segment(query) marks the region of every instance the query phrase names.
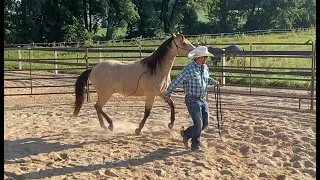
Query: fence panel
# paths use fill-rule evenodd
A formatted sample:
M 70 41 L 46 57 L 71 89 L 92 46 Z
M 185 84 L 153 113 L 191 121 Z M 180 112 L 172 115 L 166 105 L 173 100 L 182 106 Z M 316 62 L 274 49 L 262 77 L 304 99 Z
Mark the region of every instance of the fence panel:
M 152 53 L 155 49 L 142 49 L 142 45 L 129 46 L 137 49 L 117 49 L 108 47 L 90 48 L 86 47 L 64 48 L 50 47 L 40 48 L 14 47 L 4 48 L 5 51 L 18 51 L 17 58 L 4 58 L 4 63 L 17 63 L 15 68 L 5 69 L 5 74 L 23 72 L 27 71 L 29 76 L 25 78 L 5 78 L 4 82 L 24 80 L 30 81 L 28 85 L 14 86 L 5 86 L 4 89 L 12 89 L 29 88 L 31 93 L 5 93 L 4 96 L 31 95 L 64 94 L 62 91 L 50 93 L 44 92 L 43 93 L 33 92 L 39 88 L 51 88 L 72 87 L 77 76 L 75 72 L 83 71 L 92 67 L 98 63 L 104 58 L 109 58 L 121 60 L 135 60 L 146 57 Z M 310 108 L 314 109 L 314 102 L 316 94 L 316 54 L 315 41 L 307 45 L 311 46 L 311 50 L 281 51 L 257 51 L 252 49 L 259 45 L 269 46 L 280 45 L 287 45 L 306 46 L 305 43 L 246 43 L 250 47 L 248 51 L 236 52 L 225 51 L 220 55 L 224 60 L 227 55 L 232 55 L 238 58 L 245 57 L 249 58 L 249 66 L 244 66 L 239 69 L 239 67 L 227 64 L 225 59 L 221 66 L 213 66 L 209 65 L 210 72 L 221 73 L 220 77 L 224 86 L 241 87 L 248 87 L 250 92 L 242 94 L 259 95 L 252 92 L 252 88 L 270 88 L 279 89 L 282 87 L 275 87 L 259 85 L 254 85 L 252 81 L 254 79 L 280 80 L 287 81 L 301 81 L 310 82 L 310 87 L 304 88 L 295 88 L 283 87 L 283 89 L 295 89 L 304 90 L 310 92 L 308 96 L 291 96 L 293 95 L 281 96 L 275 95 L 275 97 L 282 97 L 302 99 L 310 99 Z M 309 67 L 262 67 L 253 65 L 253 58 L 289 58 L 293 61 L 298 58 L 304 59 L 304 61 L 312 60 Z M 39 80 L 42 79 L 51 80 L 68 79 L 72 80 L 69 84 L 59 85 L 34 85 L 33 80 Z M 31 51 L 49 51 L 54 52 L 54 58 L 37 58 L 31 57 Z M 227 82 L 225 78 L 238 78 L 249 79 L 249 84 L 236 84 Z M 32 72 L 36 71 L 52 71 L 56 73 L 48 77 L 40 77 Z M 64 58 L 58 57 L 58 51 L 62 53 L 77 53 L 77 57 L 72 57 Z M 179 71 L 185 66 L 173 66 L 171 71 Z M 90 99 L 89 92 L 94 92 L 94 90 L 90 90 L 90 84 L 86 92 L 88 96 L 88 102 Z M 28 51 L 28 57 L 22 57 L 22 51 Z M 267 75 L 273 75 L 290 76 L 288 77 L 270 77 Z M 75 76 L 68 76 L 64 77 L 64 73 L 73 73 Z M 171 74 L 171 78 L 175 78 L 177 74 Z M 121 55 L 111 56 L 113 54 L 122 53 Z M 268 77 L 260 77 L 257 75 L 264 75 Z M 21 64 L 25 65 L 28 64 L 29 68 L 25 66 L 21 66 Z M 82 57 L 78 55 L 81 53 L 85 55 Z M 128 52 L 129 56 L 123 56 Z M 91 57 L 90 54 L 97 54 Z M 66 94 L 71 93 L 69 90 Z M 182 91 L 178 89 L 176 92 Z M 231 92 L 224 92 L 227 94 Z

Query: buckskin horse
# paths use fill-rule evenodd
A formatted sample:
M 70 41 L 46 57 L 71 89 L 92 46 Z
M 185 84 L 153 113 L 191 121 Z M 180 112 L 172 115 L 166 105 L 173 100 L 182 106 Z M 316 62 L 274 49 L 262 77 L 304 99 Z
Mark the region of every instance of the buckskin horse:
M 131 62 L 122 62 L 115 60 L 109 60 L 97 64 L 91 69 L 84 71 L 77 79 L 75 85 L 75 96 L 76 96 L 73 116 L 78 115 L 83 104 L 84 98 L 84 89 L 88 82 L 90 80 L 98 95 L 98 100 L 94 107 L 97 113 L 99 122 L 102 128 L 107 129 L 104 123 L 102 116 L 106 119 L 109 124 L 108 129 L 113 132 L 113 122 L 107 114 L 102 109 L 113 93 L 119 93 L 128 96 L 146 96 L 144 116 L 138 127 L 134 132 L 139 135 L 150 113 L 156 96 L 161 97 L 164 101 L 168 103 L 171 109 L 171 121 L 168 125 L 169 129 L 172 130 L 175 120 L 174 105 L 172 99 L 165 100 L 165 92 L 171 81 L 170 74 L 175 58 L 177 55 L 186 57 L 190 51 L 196 48 L 181 34 L 171 34 L 171 37 L 161 44 L 157 50 L 151 55 L 143 59 Z

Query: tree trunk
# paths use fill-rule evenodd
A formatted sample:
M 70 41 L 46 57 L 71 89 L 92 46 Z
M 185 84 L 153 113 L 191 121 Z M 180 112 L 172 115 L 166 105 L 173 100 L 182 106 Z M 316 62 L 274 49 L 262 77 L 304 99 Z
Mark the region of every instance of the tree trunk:
M 175 11 L 177 7 L 178 4 L 178 0 L 175 0 L 175 3 L 174 3 L 170 17 L 168 28 L 169 32 L 170 30 L 170 33 L 173 28 L 175 23 L 174 22 L 174 16 L 176 11 Z
M 133 26 L 130 22 L 127 27 L 127 37 L 130 38 L 131 38 L 133 29 Z
M 93 31 L 92 30 L 92 0 L 89 0 L 89 32 Z
M 225 32 L 227 29 L 227 11 L 226 4 L 226 0 L 220 0 L 220 26 L 222 31 Z
M 29 32 L 28 34 L 29 29 L 27 25 L 28 25 L 27 20 L 27 4 L 25 0 L 22 0 L 21 3 L 22 15 L 21 13 L 22 21 L 22 36 L 20 36 L 22 40 L 22 43 L 27 43 L 28 41 L 28 36 Z
M 115 28 L 112 26 L 108 26 L 107 29 L 106 40 L 111 40 L 113 37 L 113 32 L 114 34 Z
M 84 19 L 85 29 L 89 30 L 88 27 L 88 22 L 87 7 L 87 0 L 83 0 L 84 14 Z
M 249 15 L 247 19 L 247 21 L 246 25 L 250 27 L 251 24 L 253 19 L 256 6 L 256 0 L 254 0 L 252 4 L 252 8 Z
M 164 28 L 164 32 L 167 33 L 169 33 L 168 18 L 168 6 L 169 0 L 163 0 L 162 3 L 161 9 L 160 18 L 163 22 L 164 27 L 162 28 Z

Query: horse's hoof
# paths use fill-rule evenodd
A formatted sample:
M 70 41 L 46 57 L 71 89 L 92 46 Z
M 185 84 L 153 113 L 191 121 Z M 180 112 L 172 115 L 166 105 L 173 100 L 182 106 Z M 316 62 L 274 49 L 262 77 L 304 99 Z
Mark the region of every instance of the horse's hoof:
M 172 123 L 168 123 L 168 127 L 170 130 L 170 132 L 173 128 L 174 124 Z
M 108 128 L 110 131 L 113 131 L 113 125 L 109 125 Z
M 101 129 L 102 128 L 105 130 L 109 129 L 104 125 L 101 125 Z
M 142 130 L 138 128 L 136 129 L 135 130 L 135 134 L 138 135 L 139 135 L 141 131 Z

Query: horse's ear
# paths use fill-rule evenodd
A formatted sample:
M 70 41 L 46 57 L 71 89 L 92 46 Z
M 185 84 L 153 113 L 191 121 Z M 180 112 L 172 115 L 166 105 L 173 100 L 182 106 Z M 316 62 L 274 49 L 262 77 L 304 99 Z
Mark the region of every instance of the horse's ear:
M 176 37 L 176 35 L 172 33 L 171 32 L 172 37 Z

